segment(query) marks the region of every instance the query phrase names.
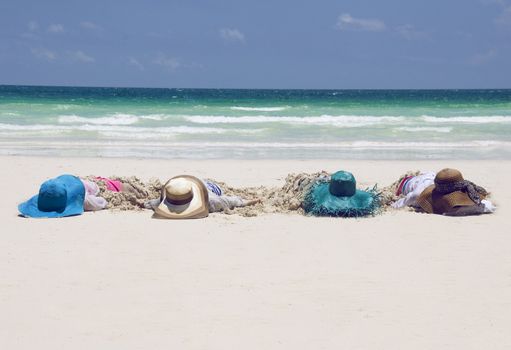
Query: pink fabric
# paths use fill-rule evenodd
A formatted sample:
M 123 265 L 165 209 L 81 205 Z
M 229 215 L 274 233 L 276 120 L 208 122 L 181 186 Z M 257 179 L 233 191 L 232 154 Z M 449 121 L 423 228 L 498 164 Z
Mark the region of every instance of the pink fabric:
M 112 191 L 113 192 L 121 192 L 122 190 L 122 184 L 121 182 L 117 180 L 113 180 L 108 178 L 100 177 L 99 176 L 95 178 L 104 182 L 108 190 Z
M 81 180 L 85 188 L 84 209 L 86 211 L 95 211 L 103 209 L 107 207 L 107 201 L 103 198 L 98 196 L 99 192 L 99 186 L 94 182 L 82 179 Z

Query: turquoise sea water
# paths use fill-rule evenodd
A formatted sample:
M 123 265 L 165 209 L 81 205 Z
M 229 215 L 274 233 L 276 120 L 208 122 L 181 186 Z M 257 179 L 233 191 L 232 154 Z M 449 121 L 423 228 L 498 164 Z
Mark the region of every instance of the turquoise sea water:
M 169 158 L 295 158 L 384 159 L 433 159 L 448 158 L 471 159 L 511 159 L 511 90 L 233 90 L 211 89 L 150 89 L 0 86 L 0 154 L 37 155 L 146 157 Z

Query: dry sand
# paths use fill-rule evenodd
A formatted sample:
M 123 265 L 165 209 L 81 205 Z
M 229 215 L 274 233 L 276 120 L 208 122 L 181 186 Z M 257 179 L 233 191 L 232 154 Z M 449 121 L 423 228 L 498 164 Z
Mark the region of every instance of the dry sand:
M 508 183 L 511 161 L 230 161 L 154 160 L 0 157 L 0 176 L 4 189 L 0 215 L 2 226 L 0 277 L 0 349 L 201 349 L 507 349 L 511 347 L 511 245 L 509 225 L 511 193 Z M 62 173 L 137 176 L 145 182 L 154 177 L 164 180 L 181 172 L 220 180 L 234 187 L 282 186 L 288 173 L 346 170 L 354 172 L 361 187 L 388 186 L 407 170 L 438 170 L 447 166 L 459 168 L 468 179 L 489 189 L 499 209 L 495 215 L 460 218 L 420 214 L 407 211 L 392 211 L 366 219 L 311 218 L 295 214 L 266 214 L 255 217 L 215 214 L 204 220 L 172 221 L 151 219 L 149 211 L 128 212 L 106 211 L 62 219 L 26 219 L 17 217 L 16 205 L 38 191 L 39 182 Z

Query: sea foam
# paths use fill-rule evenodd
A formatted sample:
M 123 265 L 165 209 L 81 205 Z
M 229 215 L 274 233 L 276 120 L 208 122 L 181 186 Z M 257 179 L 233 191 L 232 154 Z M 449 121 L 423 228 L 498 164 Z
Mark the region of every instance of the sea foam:
M 63 115 L 58 117 L 58 122 L 64 124 L 79 124 L 110 125 L 130 125 L 135 124 L 141 120 L 145 119 L 148 120 L 154 120 L 158 121 L 162 120 L 165 116 L 161 114 L 147 115 L 143 115 L 139 116 L 130 114 L 123 114 L 120 113 L 116 114 L 110 115 L 103 117 L 84 117 L 76 115 Z
M 331 125 L 339 127 L 358 127 L 386 123 L 393 123 L 404 122 L 406 118 L 401 116 L 363 116 L 345 115 L 335 116 L 329 115 L 301 117 L 297 116 L 241 116 L 237 117 L 225 116 L 211 116 L 196 115 L 192 116 L 184 116 L 185 120 L 193 123 L 204 124 L 232 124 L 255 123 L 279 123 L 296 124 L 319 125 Z
M 89 124 L 81 125 L 56 125 L 50 124 L 46 125 L 42 124 L 28 125 L 8 124 L 0 123 L 0 131 L 32 132 L 45 131 L 57 134 L 64 132 L 81 131 L 107 133 L 117 133 L 116 135 L 134 136 L 139 135 L 186 134 L 220 134 L 225 133 L 248 134 L 252 134 L 261 132 L 265 130 L 261 128 L 257 129 L 228 129 L 209 127 L 180 126 L 160 127 L 140 127 L 121 125 L 111 126 L 113 125 L 93 125 Z
M 395 129 L 395 130 L 409 132 L 430 132 L 445 133 L 449 133 L 454 129 L 451 127 L 400 127 Z
M 500 123 L 511 123 L 511 116 L 459 116 L 445 117 L 431 116 L 425 115 L 420 118 L 424 121 L 428 123 L 452 123 L 475 124 Z
M 504 147 L 507 148 L 511 147 L 511 142 L 505 141 L 481 140 L 475 141 L 453 142 L 386 142 L 364 141 L 327 143 L 275 142 L 208 142 L 164 141 L 164 140 L 145 142 L 141 140 L 132 142 L 127 140 L 120 140 L 110 141 L 106 140 L 84 141 L 78 141 L 71 144 L 66 141 L 43 141 L 31 140 L 22 142 L 23 145 L 33 145 L 37 144 L 46 145 L 57 145 L 73 147 L 84 145 L 122 147 L 127 147 L 136 145 L 140 147 L 185 148 L 193 147 L 212 148 L 242 148 L 253 149 L 262 148 L 277 149 L 281 148 L 288 149 L 331 149 L 335 150 L 342 149 L 364 149 L 368 150 L 389 149 L 400 149 L 407 150 L 411 148 L 420 150 L 429 149 L 440 149 L 447 148 L 451 149 L 466 148 L 475 148 L 480 149 L 481 147 L 492 148 Z M 0 145 L 15 145 L 20 143 L 9 141 L 0 141 Z

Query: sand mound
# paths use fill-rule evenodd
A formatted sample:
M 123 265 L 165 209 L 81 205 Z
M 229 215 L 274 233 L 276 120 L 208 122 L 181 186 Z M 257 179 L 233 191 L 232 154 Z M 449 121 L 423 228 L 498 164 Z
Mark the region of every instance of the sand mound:
M 249 217 L 265 213 L 284 213 L 297 212 L 303 215 L 302 203 L 306 192 L 317 178 L 331 176 L 326 171 L 311 173 L 292 173 L 287 176 L 283 187 L 264 187 L 266 186 L 236 188 L 215 179 L 207 179 L 218 184 L 226 195 L 235 195 L 247 199 L 261 198 L 262 202 L 253 206 L 224 211 L 224 214 L 236 214 Z M 97 183 L 100 189 L 100 196 L 104 197 L 108 203 L 107 209 L 120 210 L 141 210 L 144 206 L 144 202 L 152 199 L 159 198 L 163 183 L 158 179 L 154 178 L 145 182 L 134 176 L 127 177 L 111 176 L 110 178 L 122 182 L 126 191 L 122 192 L 112 192 L 107 190 L 104 183 L 93 176 L 87 176 L 86 178 Z M 408 171 L 391 185 L 377 189 L 383 210 L 391 209 L 391 204 L 399 198 L 395 194 L 402 177 L 419 174 L 419 171 Z
M 217 183 L 222 189 L 226 195 L 235 195 L 247 199 L 261 198 L 262 202 L 253 206 L 240 208 L 236 208 L 227 212 L 229 214 L 237 214 L 248 217 L 252 216 L 256 216 L 262 213 L 288 213 L 294 211 L 303 212 L 301 205 L 304 195 L 306 191 L 316 178 L 321 177 L 327 177 L 330 175 L 325 172 L 318 172 L 314 173 L 294 173 L 290 174 L 286 177 L 284 186 L 280 187 L 266 187 L 262 186 L 258 187 L 234 188 L 220 181 L 210 179 Z
M 403 196 L 396 196 L 396 192 L 401 181 L 404 177 L 409 176 L 415 176 L 420 175 L 421 171 L 414 170 L 416 171 L 409 171 L 399 177 L 395 182 L 388 186 L 383 187 L 379 189 L 382 208 L 384 211 L 388 210 L 392 210 L 391 204 L 396 201 Z
M 107 190 L 105 183 L 102 181 L 97 179 L 93 176 L 87 176 L 85 179 L 96 182 L 100 190 L 99 195 L 108 201 L 107 209 L 122 210 L 140 210 L 144 207 L 143 204 L 148 200 L 159 197 L 162 184 L 159 179 L 151 178 L 147 183 L 134 176 L 125 177 L 115 176 L 108 177 L 113 180 L 120 180 L 123 184 L 123 192 L 114 192 Z

